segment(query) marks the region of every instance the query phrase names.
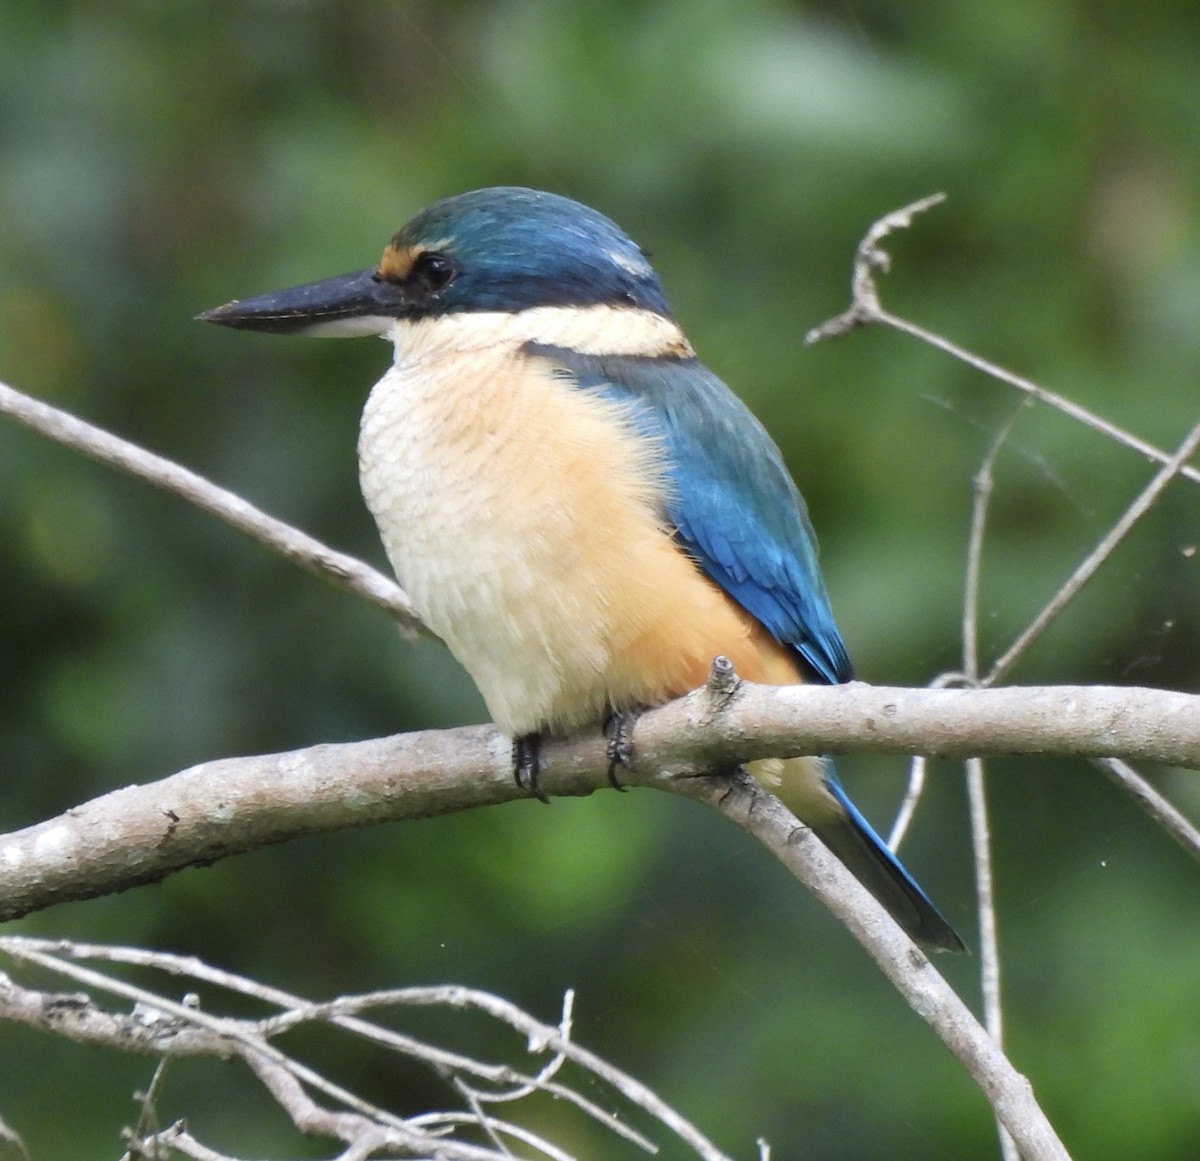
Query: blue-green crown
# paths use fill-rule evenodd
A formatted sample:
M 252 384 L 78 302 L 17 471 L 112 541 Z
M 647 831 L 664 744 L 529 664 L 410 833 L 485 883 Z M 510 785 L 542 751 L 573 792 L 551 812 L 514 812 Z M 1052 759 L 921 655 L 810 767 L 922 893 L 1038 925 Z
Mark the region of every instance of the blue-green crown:
M 434 313 L 493 310 L 509 312 L 537 306 L 578 306 L 609 305 L 641 308 L 671 316 L 662 287 L 641 249 L 609 218 L 577 202 L 554 194 L 516 187 L 498 187 L 478 190 L 436 202 L 419 213 L 392 239 L 395 249 L 422 248 L 442 254 L 455 265 L 455 277 L 438 295 Z

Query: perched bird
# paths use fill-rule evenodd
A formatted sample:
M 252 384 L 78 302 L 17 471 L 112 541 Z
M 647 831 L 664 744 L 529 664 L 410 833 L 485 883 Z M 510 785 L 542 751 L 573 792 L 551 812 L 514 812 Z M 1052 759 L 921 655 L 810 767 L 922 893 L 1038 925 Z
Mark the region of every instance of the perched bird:
M 743 403 L 696 358 L 644 253 L 609 218 L 564 197 L 521 188 L 490 188 L 438 201 L 396 233 L 372 269 L 228 304 L 199 316 L 206 321 L 255 331 L 318 336 L 380 335 L 394 342 L 394 362 L 372 391 L 364 411 L 358 448 L 362 489 L 398 578 L 426 624 L 441 637 L 476 682 L 497 725 L 514 738 L 518 774 L 536 791 L 536 739 L 544 731 L 564 733 L 671 699 L 705 683 L 714 656 L 724 654 L 746 680 L 775 684 L 848 682 L 852 671 L 818 568 L 815 538 L 801 498 L 772 439 Z M 918 940 L 935 949 L 962 950 L 960 939 L 851 803 L 825 758 L 753 762 L 750 771 L 773 788 Z

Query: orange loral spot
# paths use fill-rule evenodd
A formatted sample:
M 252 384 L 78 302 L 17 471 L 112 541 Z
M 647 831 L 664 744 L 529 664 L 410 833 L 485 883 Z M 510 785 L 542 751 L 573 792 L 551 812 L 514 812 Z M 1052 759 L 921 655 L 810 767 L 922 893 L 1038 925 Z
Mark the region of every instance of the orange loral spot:
M 398 247 L 393 244 L 389 244 L 384 251 L 376 272 L 383 279 L 393 282 L 401 282 L 408 276 L 418 255 L 419 251 L 407 246 Z

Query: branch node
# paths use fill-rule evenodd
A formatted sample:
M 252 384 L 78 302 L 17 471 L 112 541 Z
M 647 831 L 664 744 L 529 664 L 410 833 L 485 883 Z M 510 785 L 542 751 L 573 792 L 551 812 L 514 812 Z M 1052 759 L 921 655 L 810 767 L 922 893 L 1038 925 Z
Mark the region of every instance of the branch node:
M 875 272 L 888 273 L 892 259 L 879 243 L 894 231 L 910 227 L 915 216 L 944 201 L 945 193 L 935 193 L 885 215 L 872 225 L 858 246 L 852 276 L 852 305 L 844 312 L 807 332 L 804 342 L 808 347 L 826 339 L 841 337 L 853 330 L 882 320 L 884 315 L 874 277 Z
M 732 661 L 724 655 L 717 655 L 712 662 L 705 688 L 710 705 L 714 712 L 719 712 L 724 709 L 737 692 L 741 684 Z

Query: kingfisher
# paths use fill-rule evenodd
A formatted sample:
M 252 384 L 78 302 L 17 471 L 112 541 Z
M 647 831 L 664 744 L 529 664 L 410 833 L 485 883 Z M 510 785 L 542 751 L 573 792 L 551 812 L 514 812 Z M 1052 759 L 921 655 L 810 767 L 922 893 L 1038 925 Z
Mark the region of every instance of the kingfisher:
M 500 186 L 449 197 L 422 210 L 389 241 L 378 263 L 369 269 L 225 304 L 198 318 L 234 328 L 281 334 L 336 337 L 377 335 L 393 341 L 394 360 L 365 403 L 358 445 L 361 488 L 397 577 L 425 624 L 443 640 L 477 685 L 497 726 L 513 739 L 516 779 L 537 794 L 537 739 L 607 722 L 619 740 L 635 714 L 704 685 L 714 656 L 725 655 L 744 679 L 771 684 L 849 682 L 852 669 L 818 568 L 816 540 L 805 505 L 774 441 L 742 401 L 699 360 L 675 318 L 647 256 L 612 220 L 578 202 L 548 192 Z M 753 761 L 749 767 L 846 865 L 915 939 L 932 949 L 962 951 L 962 941 L 846 795 L 828 758 Z M 627 736 L 609 754 L 622 755 Z

